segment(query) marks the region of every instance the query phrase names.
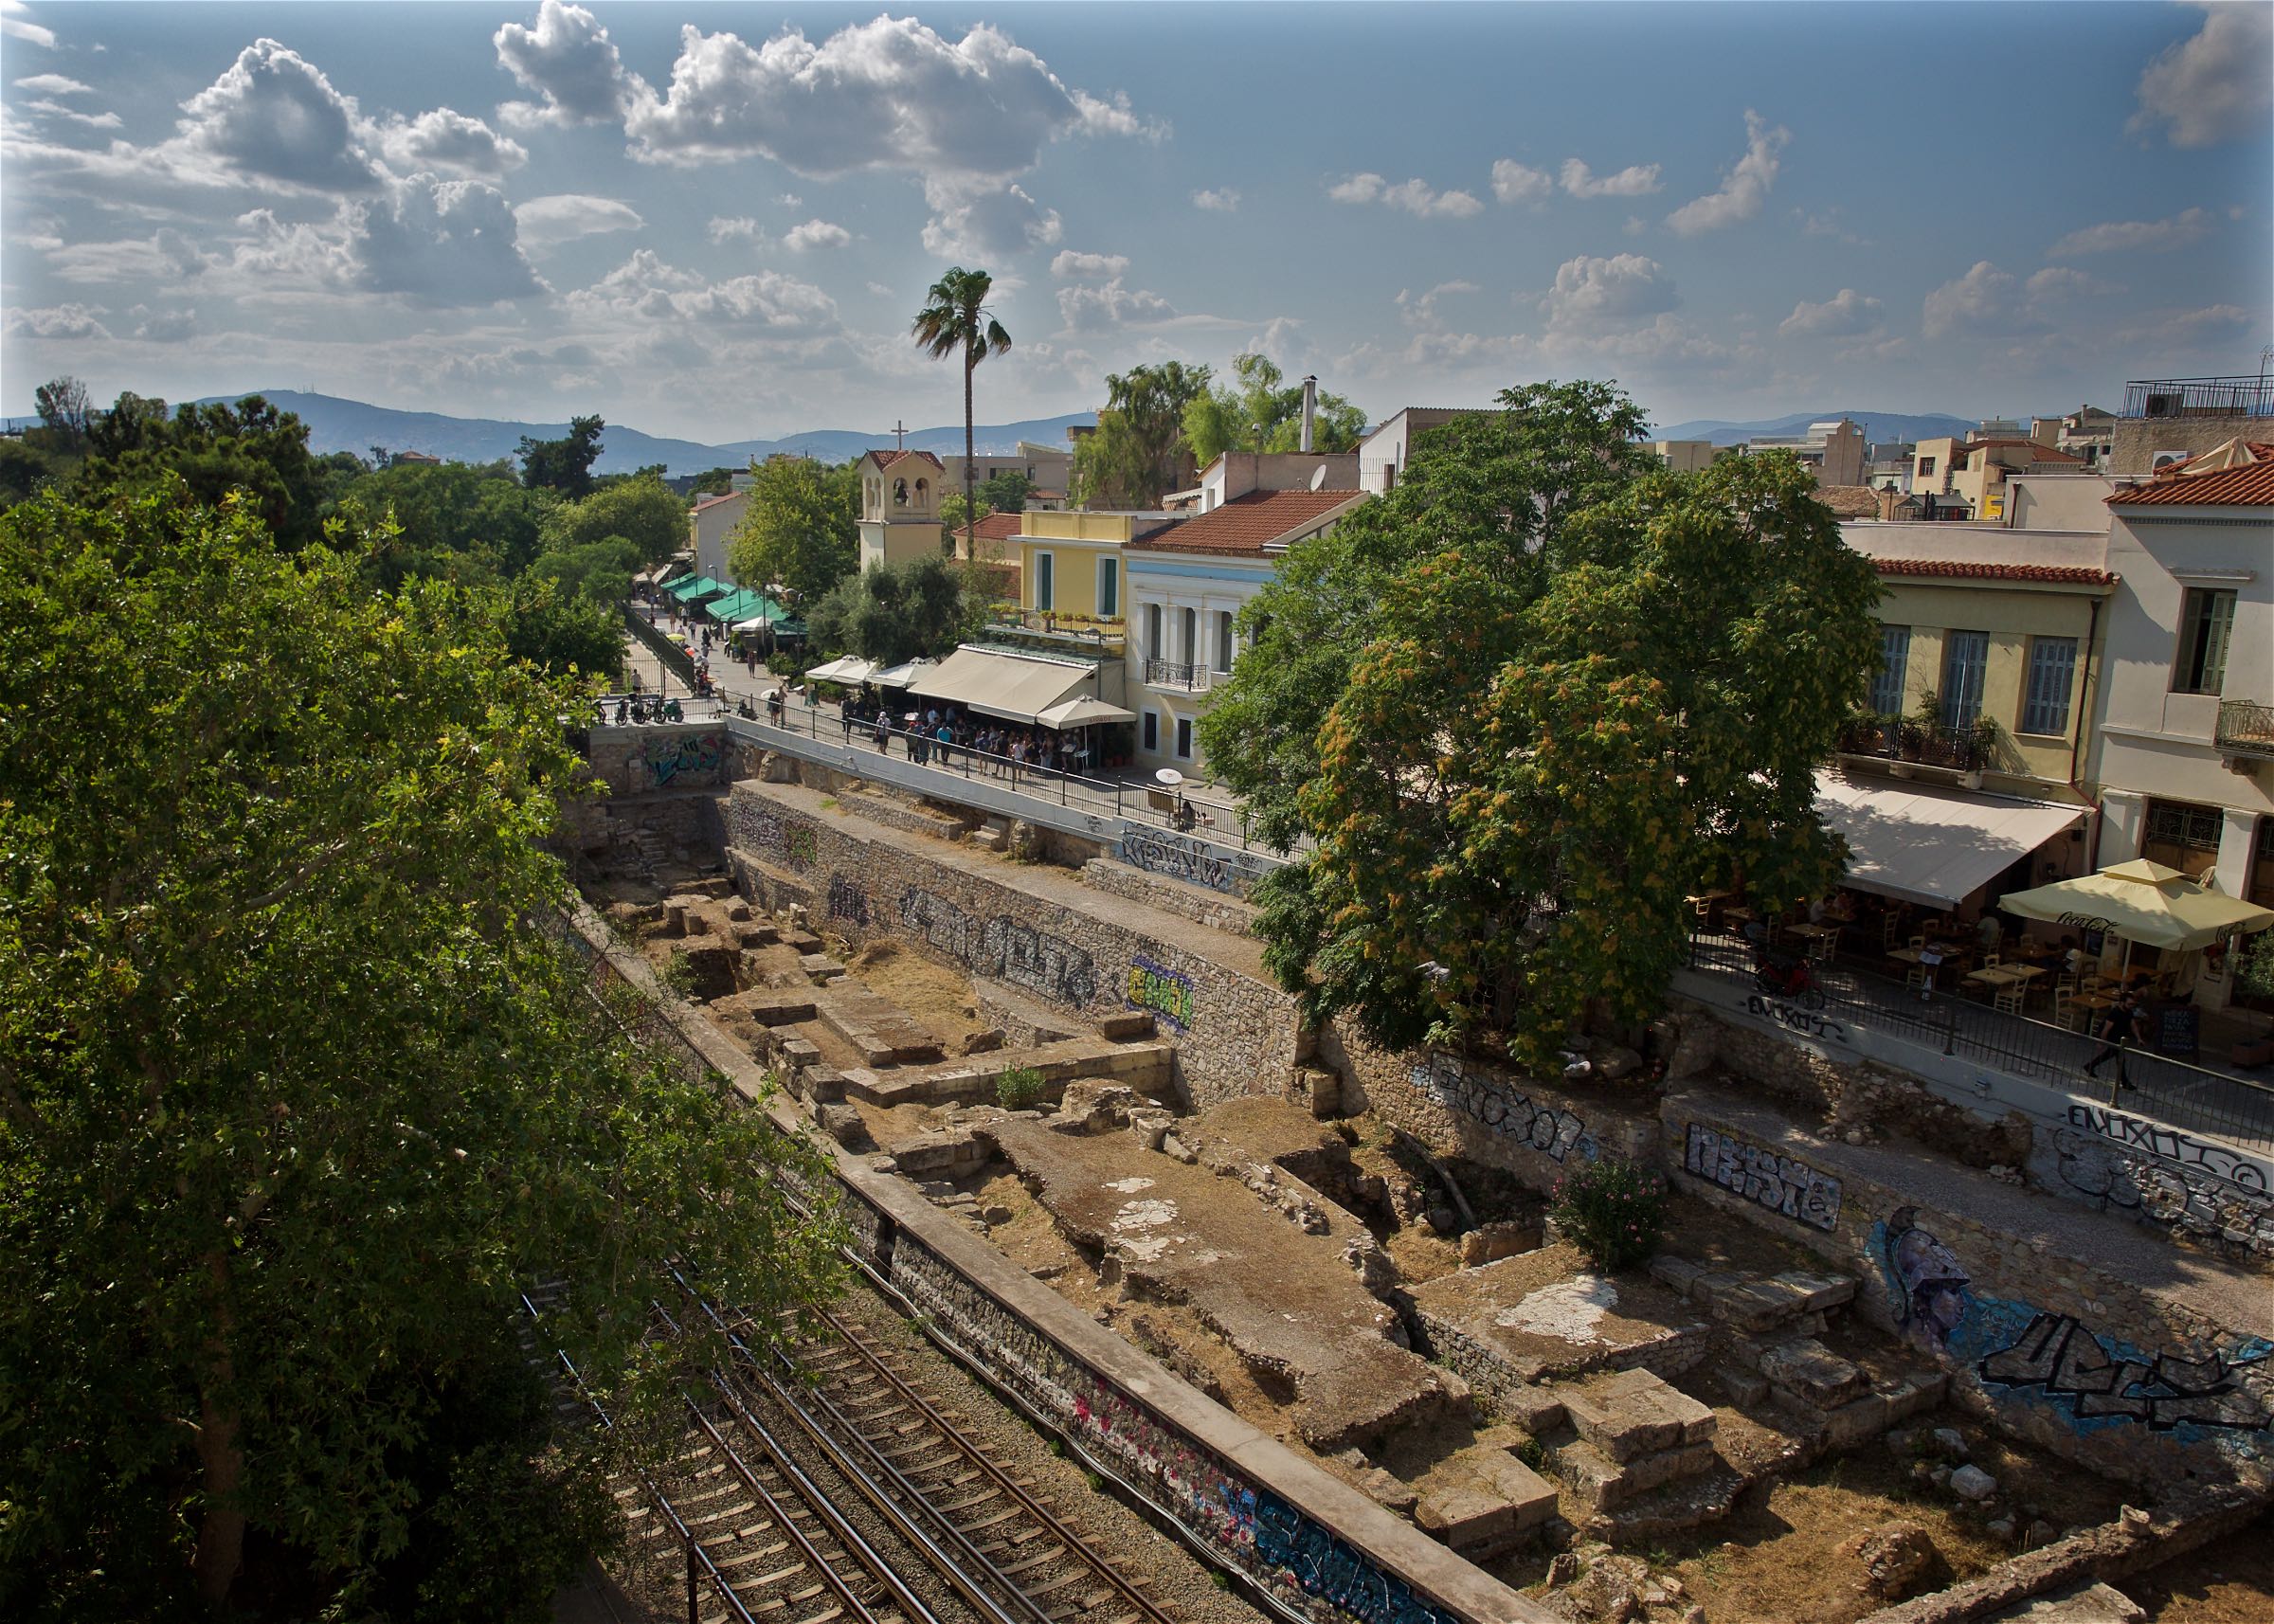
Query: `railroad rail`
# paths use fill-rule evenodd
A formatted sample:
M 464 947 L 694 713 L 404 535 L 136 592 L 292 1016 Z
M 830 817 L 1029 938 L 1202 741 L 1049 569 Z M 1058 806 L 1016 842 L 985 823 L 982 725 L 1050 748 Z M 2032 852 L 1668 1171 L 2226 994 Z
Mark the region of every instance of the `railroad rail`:
M 1066 1624 L 1077 1617 L 1104 1624 L 1179 1624 L 1023 1479 L 966 1434 L 958 1417 L 860 1328 L 823 1309 L 819 1332 L 787 1348 L 711 1305 L 683 1275 L 674 1274 L 679 1301 L 652 1305 L 659 1333 L 677 1338 L 682 1317 L 703 1319 L 725 1337 L 731 1362 L 699 1375 L 683 1397 L 682 1431 L 669 1467 L 623 1486 L 618 1496 L 640 1537 L 684 1550 L 689 1624 Z M 540 1331 L 546 1292 L 525 1297 L 524 1346 L 552 1378 L 563 1420 L 588 1413 L 605 1431 L 615 1425 L 564 1354 L 546 1359 Z

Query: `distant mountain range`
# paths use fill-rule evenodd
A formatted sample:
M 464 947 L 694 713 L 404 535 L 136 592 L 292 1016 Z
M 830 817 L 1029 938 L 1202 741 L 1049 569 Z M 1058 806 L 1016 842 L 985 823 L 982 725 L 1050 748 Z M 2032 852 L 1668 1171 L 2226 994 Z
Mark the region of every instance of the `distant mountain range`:
M 1719 420 L 1698 420 L 1654 428 L 1653 438 L 1669 440 L 1704 440 L 1718 445 L 1731 445 L 1757 438 L 1803 435 L 1811 423 L 1849 418 L 1862 426 L 1868 443 L 1953 436 L 1961 438 L 1978 425 L 1978 420 L 1958 418 L 1943 414 L 1914 415 L 1850 409 L 1794 414 L 1778 420 L 1741 423 Z
M 420 451 L 450 460 L 483 463 L 514 455 L 522 438 L 557 439 L 568 433 L 568 424 L 473 419 L 381 407 L 344 398 L 288 389 L 255 390 L 279 408 L 296 413 L 310 429 L 310 447 L 320 455 L 343 450 L 366 456 L 375 444 L 394 452 Z M 789 452 L 839 463 L 869 448 L 894 444 L 892 431 L 813 430 L 775 441 L 750 440 L 715 445 L 650 435 L 610 422 L 605 430 L 595 472 L 617 474 L 661 462 L 672 475 L 695 474 L 722 466 L 742 468 L 750 459 Z M 982 454 L 1009 454 L 1021 440 L 1053 446 L 1066 445 L 1068 426 L 1094 424 L 1094 412 L 1006 424 L 975 425 L 975 448 Z M 908 432 L 906 445 L 944 456 L 964 451 L 964 430 L 961 423 Z M 197 404 L 237 401 L 243 393 L 208 397 Z

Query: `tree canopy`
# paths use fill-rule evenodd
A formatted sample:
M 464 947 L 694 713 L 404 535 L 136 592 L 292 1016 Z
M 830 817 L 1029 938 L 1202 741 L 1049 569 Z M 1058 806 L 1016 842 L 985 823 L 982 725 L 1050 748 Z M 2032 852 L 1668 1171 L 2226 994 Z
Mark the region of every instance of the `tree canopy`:
M 589 495 L 593 485 L 590 470 L 602 448 L 602 437 L 606 426 L 602 417 L 596 414 L 572 418 L 567 436 L 543 442 L 524 435 L 516 452 L 521 460 L 523 482 L 530 486 L 556 489 L 574 498 Z
M 539 1274 L 570 1282 L 550 1329 L 634 1416 L 664 1401 L 672 1385 L 641 1338 L 657 1262 L 684 1256 L 758 1326 L 831 1277 L 827 1226 L 794 1217 L 775 1196 L 770 1168 L 802 1153 L 705 1087 L 652 1063 L 597 1020 L 580 965 L 541 928 L 567 894 L 562 868 L 541 846 L 579 769 L 561 727 L 587 691 L 509 658 L 510 613 L 497 593 L 428 579 L 376 592 L 345 550 L 280 551 L 247 501 L 196 505 L 176 487 L 84 507 L 49 494 L 0 514 L 0 1610 L 15 1617 L 158 1616 L 225 1601 L 256 1547 L 262 1584 L 297 1573 L 296 1615 L 535 1618 L 606 1517 L 588 1469 L 543 1453 L 545 1401 L 509 1337 L 518 1290 Z
M 1073 478 L 1076 497 L 1087 504 L 1108 508 L 1154 509 L 1193 472 L 1194 454 L 1185 438 L 1184 414 L 1207 393 L 1212 374 L 1210 368 L 1171 361 L 1132 368 L 1129 372 L 1107 377 L 1109 399 L 1093 432 L 1080 439 L 1074 451 Z
M 567 550 L 614 537 L 632 543 L 643 566 L 661 562 L 690 543 L 687 505 L 654 474 L 610 481 L 586 497 L 558 505 L 547 514 L 541 533 L 547 550 Z
M 941 658 L 976 632 L 989 597 L 974 580 L 968 564 L 941 554 L 878 566 L 844 579 L 811 608 L 807 620 L 810 640 L 817 650 L 855 654 L 889 666 L 916 657 Z
M 728 540 L 729 567 L 736 580 L 761 587 L 779 584 L 796 602 L 810 604 L 857 568 L 858 475 L 853 462 L 833 469 L 807 458 L 775 458 L 756 468 L 742 519 Z
M 80 488 L 90 493 L 152 493 L 176 478 L 197 500 L 213 507 L 233 492 L 242 492 L 279 544 L 294 550 L 316 543 L 345 471 L 321 463 L 307 448 L 307 429 L 298 418 L 252 394 L 235 403 L 186 404 L 169 417 L 165 402 L 125 393 L 109 411 L 90 418 L 85 431 L 90 457 L 80 474 Z
M 1248 352 L 1234 357 L 1232 384 L 1219 384 L 1195 396 L 1183 409 L 1183 436 L 1201 469 L 1226 452 L 1294 452 L 1300 448 L 1302 384 L 1286 385 L 1281 370 L 1263 354 Z M 1313 448 L 1324 453 L 1355 450 L 1367 426 L 1364 412 L 1341 396 L 1321 391 L 1316 400 L 1313 425 Z
M 976 482 L 973 497 L 982 505 L 982 517 L 987 513 L 1022 513 L 1029 498 L 1038 487 L 1033 479 L 1020 470 L 1004 470 Z
M 1211 764 L 1246 799 L 1254 829 L 1282 850 L 1307 836 L 1314 846 L 1258 888 L 1267 962 L 1318 1020 L 1347 1011 L 1378 1043 L 1504 1041 L 1540 1065 L 1593 1006 L 1628 1020 L 1652 1014 L 1687 936 L 1687 894 L 1740 872 L 1771 909 L 1824 893 L 1838 881 L 1841 853 L 1814 813 L 1814 776 L 1876 660 L 1876 579 L 1792 458 L 1729 459 L 1704 475 L 1670 476 L 1636 442 L 1644 416 L 1609 385 L 1530 386 L 1424 437 L 1398 487 L 1291 551 L 1283 570 L 1241 616 L 1252 641 L 1200 731 Z
M 956 266 L 932 284 L 911 327 L 919 348 L 934 359 L 962 358 L 966 429 L 964 480 L 966 508 L 965 556 L 973 555 L 975 515 L 970 510 L 974 482 L 973 372 L 981 362 L 1007 352 L 1012 347 L 1012 337 L 985 305 L 993 285 L 989 272 Z

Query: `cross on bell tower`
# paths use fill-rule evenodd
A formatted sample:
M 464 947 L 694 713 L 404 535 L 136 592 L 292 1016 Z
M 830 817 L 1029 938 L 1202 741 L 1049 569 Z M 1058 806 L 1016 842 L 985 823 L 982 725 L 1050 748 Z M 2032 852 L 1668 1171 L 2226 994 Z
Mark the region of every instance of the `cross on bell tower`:
M 907 431 L 905 425 L 896 418 L 893 431 L 895 435 L 895 447 L 896 451 L 905 449 L 905 435 Z

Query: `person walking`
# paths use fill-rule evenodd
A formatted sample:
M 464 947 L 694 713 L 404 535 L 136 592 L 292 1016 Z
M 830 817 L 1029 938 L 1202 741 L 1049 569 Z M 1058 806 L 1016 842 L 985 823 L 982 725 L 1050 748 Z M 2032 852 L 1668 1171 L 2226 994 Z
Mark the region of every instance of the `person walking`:
M 2098 1034 L 2104 1047 L 2084 1068 L 2084 1073 L 2097 1078 L 2100 1067 L 2112 1057 L 2117 1061 L 2117 1086 L 2121 1092 L 2134 1089 L 2126 1074 L 2124 1049 L 2135 1038 L 2139 1013 L 2138 993 L 2127 988 L 2104 1015 Z

